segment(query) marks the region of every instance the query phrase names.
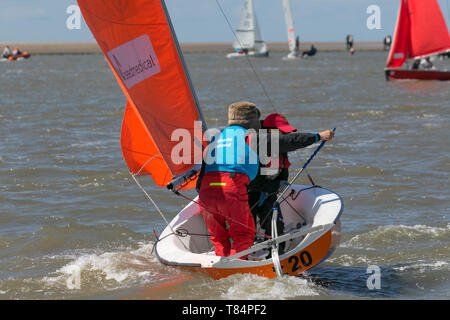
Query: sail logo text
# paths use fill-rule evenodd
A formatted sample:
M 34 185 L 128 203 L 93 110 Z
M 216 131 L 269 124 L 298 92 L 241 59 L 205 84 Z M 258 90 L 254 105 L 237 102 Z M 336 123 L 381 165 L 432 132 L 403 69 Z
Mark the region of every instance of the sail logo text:
M 143 35 L 120 46 L 108 52 L 108 56 L 116 71 L 128 89 L 156 74 L 160 72 L 161 70 L 157 57 L 148 35 Z
M 156 66 L 156 65 L 153 60 L 153 57 L 150 55 L 148 59 L 143 62 L 139 60 L 137 65 L 131 66 L 129 66 L 124 72 L 120 69 L 118 70 L 122 79 L 125 81 L 125 80 L 129 80 L 138 74 L 142 72 L 144 72 Z M 117 58 L 113 55 L 113 59 L 117 60 Z

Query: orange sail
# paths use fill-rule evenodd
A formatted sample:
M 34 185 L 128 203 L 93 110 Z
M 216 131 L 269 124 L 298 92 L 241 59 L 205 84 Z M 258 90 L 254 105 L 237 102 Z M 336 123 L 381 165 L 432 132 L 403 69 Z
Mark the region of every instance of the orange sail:
M 158 186 L 164 186 L 176 176 L 182 175 L 195 166 L 194 155 L 199 147 L 201 155 L 201 144 L 192 143 L 188 157 L 191 161 L 181 161 L 172 159 L 172 150 L 180 141 L 172 141 L 172 133 L 177 129 L 183 129 L 194 137 L 194 121 L 203 121 L 201 112 L 165 5 L 163 0 L 77 0 L 84 18 L 105 56 L 127 100 L 122 128 L 121 141 L 122 153 L 132 174 L 149 174 Z
M 402 66 L 406 59 L 416 58 L 436 54 L 450 50 L 450 39 L 449 32 L 437 0 L 401 0 L 394 39 L 387 63 L 387 67 L 392 68 L 397 68 Z

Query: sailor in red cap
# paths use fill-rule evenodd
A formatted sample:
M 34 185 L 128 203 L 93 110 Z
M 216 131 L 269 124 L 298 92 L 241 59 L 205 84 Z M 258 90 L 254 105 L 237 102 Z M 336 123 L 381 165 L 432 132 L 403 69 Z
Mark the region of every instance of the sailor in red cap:
M 279 114 L 271 114 L 266 117 L 262 123 L 262 128 L 267 129 L 269 133 L 274 130 L 279 130 L 279 156 L 269 154 L 270 158 L 278 159 L 278 166 L 272 162 L 264 166 L 260 161 L 260 170 L 257 177 L 251 181 L 248 188 L 249 194 L 249 205 L 256 222 L 258 220 L 263 233 L 271 236 L 271 231 L 272 210 L 275 204 L 282 180 L 287 182 L 289 174 L 288 169 L 290 165 L 288 158 L 288 152 L 294 151 L 298 149 L 306 147 L 322 140 L 331 140 L 334 136 L 333 130 L 326 130 L 319 133 L 298 133 L 296 128 L 290 125 L 285 117 Z M 279 235 L 283 233 L 284 224 L 281 218 L 278 214 L 277 229 Z M 270 150 L 270 143 L 271 139 L 267 137 L 268 145 L 267 150 Z M 281 250 L 284 247 L 280 246 Z
M 263 128 L 271 129 L 278 129 L 284 133 L 290 133 L 298 130 L 296 128 L 290 125 L 285 117 L 279 114 L 270 114 L 264 119 L 263 124 Z

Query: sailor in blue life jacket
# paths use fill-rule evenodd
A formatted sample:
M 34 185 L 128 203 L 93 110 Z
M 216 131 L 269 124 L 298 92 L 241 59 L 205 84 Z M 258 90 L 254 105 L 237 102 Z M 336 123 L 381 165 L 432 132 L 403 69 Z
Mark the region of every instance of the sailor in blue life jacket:
M 215 255 L 220 256 L 228 256 L 247 249 L 253 245 L 256 231 L 253 218 L 249 207 L 247 186 L 256 177 L 259 167 L 259 160 L 256 152 L 251 146 L 251 141 L 253 134 L 249 135 L 250 129 L 258 130 L 260 126 L 260 110 L 253 103 L 244 101 L 231 104 L 228 110 L 228 126 L 215 137 L 207 147 L 198 183 L 200 211 L 204 219 L 211 237 L 211 241 L 215 246 Z
M 269 131 L 279 130 L 279 155 L 268 155 L 278 160 L 277 167 L 270 163 L 264 165 L 260 164 L 260 170 L 257 177 L 251 182 L 248 188 L 249 196 L 249 205 L 255 220 L 255 225 L 258 220 L 262 230 L 267 236 L 272 234 L 271 224 L 273 208 L 276 204 L 277 195 L 282 181 L 288 181 L 290 163 L 288 159 L 288 152 L 303 148 L 323 140 L 331 140 L 334 136 L 334 132 L 330 130 L 323 131 L 319 133 L 301 133 L 289 124 L 285 117 L 279 114 L 269 114 L 262 123 L 262 128 Z M 280 213 L 277 220 L 277 227 L 278 235 L 283 234 L 284 224 Z M 271 150 L 270 143 L 271 139 L 267 137 L 267 141 L 268 145 L 266 150 Z M 282 248 L 284 243 L 281 244 L 280 248 Z M 269 168 L 274 167 L 274 169 Z
M 309 56 L 313 56 L 317 53 L 317 49 L 315 48 L 313 44 L 312 44 L 310 49 L 309 51 L 305 51 L 302 53 L 302 57 Z

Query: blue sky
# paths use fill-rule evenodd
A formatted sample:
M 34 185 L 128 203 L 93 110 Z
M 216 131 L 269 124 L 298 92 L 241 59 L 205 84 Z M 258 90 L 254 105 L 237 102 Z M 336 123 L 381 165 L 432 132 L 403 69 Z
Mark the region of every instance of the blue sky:
M 400 0 L 291 0 L 296 31 L 302 41 L 343 41 L 347 33 L 352 33 L 356 41 L 381 41 L 386 34 L 393 34 L 397 12 Z M 66 26 L 66 21 L 69 16 L 66 12 L 68 6 L 76 4 L 75 0 L 2 0 L 2 6 L 0 13 L 0 42 L 17 41 L 64 42 L 89 41 L 94 41 L 84 21 L 80 30 L 69 30 Z M 165 0 L 180 42 L 231 42 L 233 35 L 218 7 L 215 0 Z M 285 28 L 281 0 L 254 0 L 254 4 L 265 41 L 286 41 Z M 237 26 L 242 0 L 218 0 L 234 28 Z M 367 16 L 366 10 L 369 5 L 378 5 L 381 10 L 381 30 L 369 30 L 366 25 Z M 448 25 L 450 13 L 449 0 L 438 0 Z

